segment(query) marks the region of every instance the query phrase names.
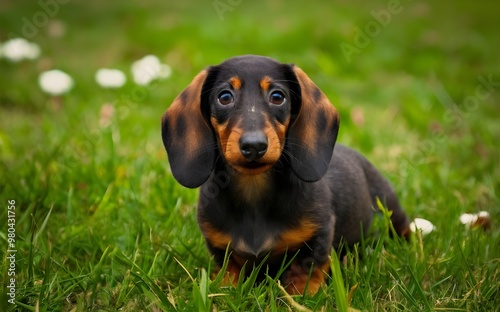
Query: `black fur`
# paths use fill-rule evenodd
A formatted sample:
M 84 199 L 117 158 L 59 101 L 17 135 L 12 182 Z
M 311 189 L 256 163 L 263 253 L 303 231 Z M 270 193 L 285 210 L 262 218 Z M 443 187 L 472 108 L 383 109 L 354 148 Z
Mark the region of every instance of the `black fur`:
M 190 103 L 200 109 L 203 120 L 212 133 L 202 136 L 213 138 L 216 142 L 215 155 L 209 158 L 213 163 L 207 165 L 211 173 L 207 180 L 195 179 L 201 186 L 197 213 L 200 226 L 207 240 L 207 244 L 217 263 L 222 266 L 226 249 L 224 244 L 230 241 L 231 265 L 237 268 L 230 272 L 237 276 L 243 260 L 248 262 L 247 268 L 269 255 L 267 263 L 271 269 L 279 267 L 286 252 L 291 256 L 296 255 L 295 266 L 283 274 L 282 280 L 293 294 L 306 291 L 302 278 L 307 278 L 311 267 L 319 272 L 316 279 L 309 284 L 312 293 L 316 292 L 324 277 L 319 276 L 327 265 L 331 247 L 338 248 L 342 239 L 350 246 L 360 241 L 362 233 L 367 233 L 377 207 L 375 200 L 377 196 L 393 212 L 392 219 L 397 234 L 407 235 L 409 220 L 400 206 L 394 190 L 386 179 L 360 154 L 345 146 L 335 144 L 339 123 L 337 113 L 325 96 L 295 65 L 281 64 L 271 59 L 257 56 L 243 56 L 230 59 L 219 65 L 208 68 L 198 103 Z M 269 148 L 279 152 L 279 156 L 266 171 L 254 174 L 252 170 L 259 162 L 243 163 L 240 168 L 233 164 L 236 160 L 227 159 L 223 146 L 226 142 L 220 142 L 212 117 L 218 125 L 223 125 L 231 131 L 238 127 L 238 132 L 257 131 L 274 131 L 287 124 L 285 143 L 281 146 L 275 144 Z M 163 121 L 163 139 L 170 159 L 180 159 L 184 157 L 182 150 L 170 148 L 168 142 L 184 140 L 180 137 L 190 125 L 189 116 L 170 115 L 168 109 Z M 274 83 L 271 87 L 282 91 L 288 101 L 279 107 L 265 102 L 269 93 L 258 86 L 263 76 L 269 76 Z M 234 93 L 234 103 L 227 105 L 217 103 L 217 97 L 221 90 L 228 90 Z M 228 80 L 236 76 L 241 80 L 241 89 L 232 90 Z M 206 174 L 206 169 L 183 167 L 189 177 L 196 175 L 196 169 Z M 184 91 L 179 98 L 183 103 L 190 98 Z M 177 118 L 176 127 L 170 125 L 172 118 Z M 239 154 L 233 143 L 231 152 Z M 205 142 L 200 142 L 200 148 L 206 148 Z M 284 239 L 288 238 L 291 242 L 289 247 Z M 309 138 L 310 142 L 304 142 L 305 137 Z M 272 124 L 265 129 L 266 122 Z

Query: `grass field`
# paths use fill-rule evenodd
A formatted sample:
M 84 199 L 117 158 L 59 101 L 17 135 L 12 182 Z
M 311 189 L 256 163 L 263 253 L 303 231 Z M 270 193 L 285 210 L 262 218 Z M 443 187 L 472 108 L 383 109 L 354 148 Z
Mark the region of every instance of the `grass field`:
M 348 306 L 362 311 L 500 311 L 500 68 L 499 4 L 464 1 L 311 1 L 307 3 L 296 1 L 121 1 L 4 1 L 0 2 L 0 43 L 18 35 L 38 44 L 42 52 L 39 58 L 15 63 L 0 58 L 0 171 L 1 311 L 287 311 L 292 310 L 341 311 Z M 314 297 L 287 297 L 272 275 L 267 282 L 254 286 L 251 280 L 236 287 L 220 287 L 220 278 L 211 278 L 213 265 L 195 220 L 196 190 L 183 188 L 172 178 L 160 135 L 160 116 L 200 69 L 238 54 L 264 54 L 302 67 L 338 108 L 342 122 L 338 141 L 351 146 L 362 152 L 392 181 L 409 216 L 429 219 L 437 229 L 426 236 L 415 235 L 409 244 L 383 236 L 371 239 L 348 255 L 345 264 L 332 261 L 334 273 L 330 283 Z M 131 62 L 153 53 L 173 69 L 170 77 L 145 86 L 134 85 L 130 73 Z M 43 93 L 37 83 L 40 72 L 55 68 L 63 70 L 74 79 L 74 89 L 57 98 Z M 100 88 L 93 79 L 97 68 L 119 68 L 127 74 L 127 84 L 116 90 Z M 458 221 L 461 214 L 489 211 L 492 224 L 491 230 L 470 229 Z M 373 226 L 384 234 L 384 219 Z M 8 237 L 15 228 L 15 242 L 10 247 Z M 15 304 L 8 303 L 14 289 Z

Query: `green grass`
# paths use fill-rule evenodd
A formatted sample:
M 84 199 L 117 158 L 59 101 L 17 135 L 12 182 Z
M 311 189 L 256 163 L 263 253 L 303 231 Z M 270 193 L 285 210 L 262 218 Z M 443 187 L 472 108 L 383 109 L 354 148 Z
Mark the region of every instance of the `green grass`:
M 296 1 L 240 2 L 220 18 L 211 1 L 190 4 L 186 1 L 122 1 L 117 3 L 94 1 L 68 1 L 30 40 L 39 44 L 43 54 L 38 60 L 12 63 L 0 58 L 0 217 L 1 263 L 0 310 L 38 311 L 160 311 L 285 311 L 303 308 L 320 311 L 342 310 L 348 306 L 365 311 L 496 311 L 500 305 L 500 195 L 500 85 L 500 67 L 497 5 L 461 1 L 447 2 L 401 1 L 402 8 L 348 63 L 338 44 L 344 42 L 354 44 L 356 30 L 375 20 L 370 11 L 388 10 L 388 1 L 320 1 L 316 4 Z M 160 116 L 200 69 L 231 56 L 248 53 L 268 55 L 301 66 L 339 109 L 342 122 L 338 141 L 360 150 L 392 181 L 409 216 L 430 219 L 438 230 L 424 237 L 417 235 L 408 243 L 389 239 L 387 235 L 372 237 L 352 250 L 343 263 L 332 262 L 333 278 L 315 297 L 287 298 L 274 277 L 254 286 L 251 278 L 235 287 L 221 287 L 221 276 L 213 277 L 213 265 L 195 220 L 196 191 L 181 187 L 171 176 L 160 136 Z M 151 52 L 173 67 L 173 76 L 142 89 L 132 84 L 129 69 L 132 62 Z M 23 17 L 30 19 L 42 9 L 35 1 L 3 1 L 0 5 L 0 42 L 6 41 L 11 33 L 22 34 Z M 75 79 L 75 89 L 57 101 L 42 93 L 37 84 L 38 73 L 51 68 L 63 69 Z M 8 304 L 7 213 L 8 200 L 16 201 L 16 306 Z M 130 81 L 119 90 L 102 90 L 94 81 L 94 72 L 101 67 L 120 68 L 126 72 Z M 460 213 L 486 210 L 491 214 L 492 228 L 488 231 L 468 229 L 459 222 Z M 491 76 L 497 85 L 474 106 L 466 98 L 474 96 L 481 78 Z M 116 112 L 108 127 L 99 125 L 100 109 L 106 103 L 113 103 Z M 61 37 L 52 37 L 50 29 L 62 22 L 66 33 Z M 387 227 L 382 218 L 373 226 L 382 234 Z

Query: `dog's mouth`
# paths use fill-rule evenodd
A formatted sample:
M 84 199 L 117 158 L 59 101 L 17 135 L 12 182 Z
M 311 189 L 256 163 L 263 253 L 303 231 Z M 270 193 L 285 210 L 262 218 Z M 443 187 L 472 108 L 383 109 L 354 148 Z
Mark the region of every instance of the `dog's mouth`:
M 261 163 L 256 161 L 250 161 L 245 164 L 244 167 L 248 169 L 257 169 L 268 166 L 269 165 L 265 163 Z
M 236 170 L 237 171 L 243 174 L 253 175 L 262 173 L 268 170 L 272 167 L 272 164 L 261 162 L 255 161 L 252 161 L 241 164 L 238 164 L 234 166 L 233 166 Z

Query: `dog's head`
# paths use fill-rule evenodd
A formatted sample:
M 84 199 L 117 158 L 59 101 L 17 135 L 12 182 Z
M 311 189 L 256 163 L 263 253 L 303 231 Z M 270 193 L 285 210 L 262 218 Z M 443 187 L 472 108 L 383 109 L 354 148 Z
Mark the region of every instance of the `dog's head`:
M 300 68 L 293 65 L 283 64 L 266 57 L 247 55 L 229 59 L 217 66 L 209 67 L 197 75 L 190 84 L 174 101 L 162 117 L 162 137 L 174 177 L 185 187 L 198 187 L 207 180 L 214 168 L 215 160 L 220 154 L 228 165 L 235 169 L 238 173 L 246 175 L 255 175 L 269 170 L 280 160 L 288 162 L 294 173 L 304 181 L 317 181 L 324 175 L 328 167 L 337 135 L 339 123 L 338 113 L 321 91 Z

